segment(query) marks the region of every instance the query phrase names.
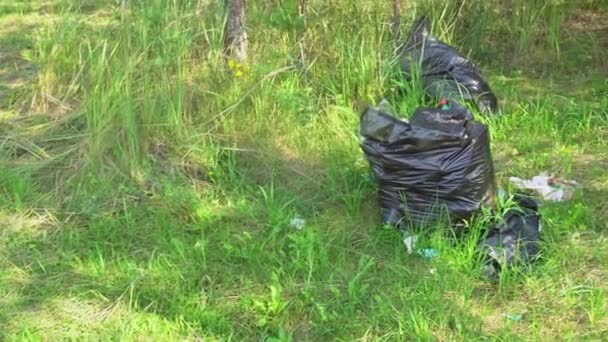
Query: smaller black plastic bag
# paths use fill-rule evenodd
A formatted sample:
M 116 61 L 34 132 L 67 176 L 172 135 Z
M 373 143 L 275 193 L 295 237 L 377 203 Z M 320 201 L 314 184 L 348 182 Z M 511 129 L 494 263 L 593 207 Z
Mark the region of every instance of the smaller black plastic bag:
M 496 272 L 501 269 L 516 264 L 524 264 L 529 263 L 537 259 L 540 255 L 541 223 L 541 217 L 538 211 L 538 204 L 534 199 L 519 195 L 515 195 L 514 200 L 517 206 L 507 211 L 503 216 L 501 221 L 489 229 L 485 238 L 480 243 L 480 249 L 485 258 L 487 265 L 493 268 L 491 272 Z
M 498 101 L 490 87 L 474 64 L 459 53 L 455 48 L 444 43 L 433 36 L 429 31 L 430 23 L 428 17 L 420 17 L 413 24 L 407 40 L 400 50 L 400 58 L 401 68 L 406 79 L 411 80 L 414 76 L 417 68 L 419 68 L 419 74 L 425 93 L 433 99 L 448 98 L 458 100 L 462 99 L 474 102 L 480 112 L 491 114 L 498 111 Z
M 362 139 L 361 146 L 371 166 L 374 176 L 377 180 L 382 219 L 384 224 L 392 225 L 404 230 L 414 227 L 427 226 L 437 221 L 446 213 L 453 221 L 466 219 L 479 210 L 482 204 L 492 202 L 495 191 L 494 173 L 490 150 L 488 130 L 486 126 L 473 120 L 471 113 L 463 106 L 450 101 L 441 108 L 418 108 L 409 122 L 393 117 L 388 109 L 368 107 L 361 115 L 360 135 Z

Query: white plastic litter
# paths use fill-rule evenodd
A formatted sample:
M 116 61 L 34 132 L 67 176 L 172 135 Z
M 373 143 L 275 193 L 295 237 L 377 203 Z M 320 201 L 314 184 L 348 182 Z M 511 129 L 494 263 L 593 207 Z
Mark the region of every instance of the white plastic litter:
M 406 248 L 408 254 L 412 254 L 415 248 L 415 245 L 418 238 L 416 235 L 404 234 L 404 238 L 403 242 Z
M 299 217 L 295 217 L 290 220 L 289 225 L 294 228 L 300 230 L 304 228 L 306 222 L 305 221 L 305 220 Z
M 539 175 L 535 176 L 531 179 L 527 180 L 516 177 L 510 177 L 509 180 L 516 188 L 531 190 L 540 195 L 544 200 L 551 201 L 557 201 L 557 202 L 571 199 L 575 188 L 579 185 L 576 181 L 563 179 L 548 175 L 544 172 Z

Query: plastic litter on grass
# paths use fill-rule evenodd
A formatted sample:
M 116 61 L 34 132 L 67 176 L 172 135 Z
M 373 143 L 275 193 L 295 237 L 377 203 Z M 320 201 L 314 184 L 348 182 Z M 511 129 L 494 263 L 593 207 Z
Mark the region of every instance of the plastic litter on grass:
M 510 177 L 509 180 L 511 184 L 515 187 L 522 190 L 530 190 L 539 195 L 543 200 L 559 202 L 571 199 L 576 188 L 580 187 L 579 183 L 572 180 L 568 180 L 548 175 L 546 173 L 542 173 L 528 180 L 515 177 Z
M 298 230 L 302 230 L 305 226 L 306 222 L 305 220 L 299 217 L 295 217 L 290 220 L 289 225 L 294 228 Z

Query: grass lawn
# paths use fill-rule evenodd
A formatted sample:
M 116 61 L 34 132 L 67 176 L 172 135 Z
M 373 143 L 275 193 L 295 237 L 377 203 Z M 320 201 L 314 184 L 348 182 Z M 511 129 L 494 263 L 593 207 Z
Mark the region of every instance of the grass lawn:
M 604 1 L 402 1 L 402 33 L 419 13 L 431 14 L 437 35 L 474 59 L 499 98 L 502 114 L 492 117 L 476 116 L 490 127 L 497 182 L 505 188 L 509 176 L 531 177 L 545 171 L 583 184 L 571 201 L 542 204 L 543 229 L 542 258 L 537 264 L 505 270 L 496 284 L 482 278 L 473 235 L 454 241 L 445 230 L 434 229 L 419 244 L 440 251 L 433 260 L 407 254 L 398 231 L 381 227 L 376 188 L 359 145 L 358 130 L 360 109 L 403 86 L 396 69 L 390 32 L 391 4 L 369 0 L 309 1 L 306 15 L 299 18 L 296 1 L 257 0 L 248 2 L 249 62 L 226 64 L 222 53 L 222 1 L 128 1 L 124 12 L 119 1 L 85 0 L 0 0 L 0 341 L 109 340 L 266 340 L 271 341 L 392 340 L 608 340 L 608 4 Z M 404 116 L 433 102 L 409 92 L 394 102 Z M 289 224 L 296 217 L 305 220 L 301 230 Z

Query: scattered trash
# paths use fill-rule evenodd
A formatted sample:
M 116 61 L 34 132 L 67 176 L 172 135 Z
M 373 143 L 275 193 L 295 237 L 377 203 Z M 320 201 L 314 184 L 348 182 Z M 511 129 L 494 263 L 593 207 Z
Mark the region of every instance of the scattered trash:
M 497 198 L 502 199 L 506 198 L 507 194 L 507 193 L 502 187 L 498 187 L 497 192 Z
M 522 319 L 522 315 L 520 314 L 504 314 L 504 316 L 505 318 L 516 322 L 521 320 Z
M 290 219 L 289 225 L 294 228 L 300 230 L 304 228 L 305 224 L 306 223 L 304 219 L 297 217 Z
M 408 254 L 412 254 L 415 248 L 415 245 L 417 241 L 418 237 L 419 236 L 413 235 L 408 234 L 410 233 L 405 233 L 403 242 L 406 248 Z
M 498 282 L 499 278 L 499 270 L 496 264 L 494 263 L 485 263 L 482 267 L 482 275 L 487 279 L 494 282 Z
M 514 199 L 518 206 L 507 211 L 501 221 L 490 229 L 484 240 L 480 244 L 480 249 L 485 255 L 489 262 L 484 270 L 487 276 L 491 277 L 495 277 L 502 268 L 518 263 L 526 263 L 535 260 L 540 254 L 540 246 L 541 218 L 538 212 L 538 204 L 534 199 L 515 194 Z
M 526 180 L 516 177 L 510 177 L 509 180 L 516 188 L 526 190 L 531 190 L 541 196 L 544 200 L 557 202 L 571 199 L 573 195 L 575 188 L 579 186 L 578 182 L 571 180 L 567 180 L 541 173 L 540 175 L 534 176 L 531 180 Z
M 439 251 L 432 248 L 415 248 L 418 237 L 412 233 L 412 228 L 432 224 L 447 214 L 454 226 L 470 218 L 484 205 L 493 205 L 496 196 L 502 201 L 509 195 L 505 190 L 496 188 L 488 130 L 484 124 L 475 121 L 468 109 L 456 100 L 472 101 L 481 112 L 489 114 L 498 112 L 498 101 L 490 87 L 474 64 L 452 47 L 439 40 L 429 32 L 430 24 L 428 17 L 420 17 L 413 24 L 408 39 L 400 49 L 401 68 L 405 77 L 410 80 L 420 77 L 425 93 L 430 97 L 441 100 L 437 108 L 417 108 L 409 121 L 398 119 L 384 100 L 377 107 L 366 107 L 360 118 L 361 147 L 371 166 L 373 178 L 377 184 L 383 224 L 398 228 L 404 232 L 403 242 L 409 255 L 415 251 L 422 257 L 430 260 L 439 256 Z M 514 198 L 517 206 L 505 212 L 498 223 L 490 227 L 477 247 L 485 256 L 484 273 L 496 279 L 502 269 L 517 263 L 534 261 L 540 254 L 541 217 L 538 211 L 538 202 L 517 194 Z M 576 182 L 540 174 L 529 181 L 514 177 L 509 180 L 518 188 L 534 190 L 547 200 L 559 201 L 571 198 Z M 515 322 L 522 319 L 522 314 L 504 315 Z
M 413 24 L 407 40 L 400 50 L 401 62 L 401 67 L 407 80 L 417 76 L 417 68 L 420 68 L 419 74 L 425 91 L 430 97 L 437 99 L 442 98 L 461 99 L 474 102 L 480 111 L 488 114 L 498 112 L 498 102 L 488 83 L 484 80 L 475 65 L 464 57 L 454 48 L 440 41 L 429 32 L 430 22 L 428 17 L 420 17 Z
M 431 223 L 439 218 L 446 210 L 452 220 L 456 221 L 466 219 L 479 210 L 482 204 L 493 202 L 495 190 L 494 172 L 490 151 L 488 130 L 486 126 L 473 120 L 472 114 L 463 106 L 453 101 L 445 101 L 441 108 L 418 108 L 409 122 L 394 117 L 388 109 L 369 107 L 361 114 L 361 146 L 370 163 L 375 178 L 377 182 L 383 223 L 405 230 L 415 225 Z M 386 105 L 384 100 L 379 107 Z
M 404 232 L 404 240 L 403 240 L 406 250 L 408 254 L 412 254 L 416 248 L 416 244 L 418 239 L 418 235 L 412 235 L 408 232 Z M 432 248 L 422 248 L 417 250 L 417 254 L 418 254 L 425 259 L 429 260 L 433 259 L 439 255 L 438 251 Z
M 433 259 L 439 255 L 439 251 L 435 250 L 437 249 L 429 248 L 418 249 L 418 254 L 424 258 L 425 259 L 429 260 Z

